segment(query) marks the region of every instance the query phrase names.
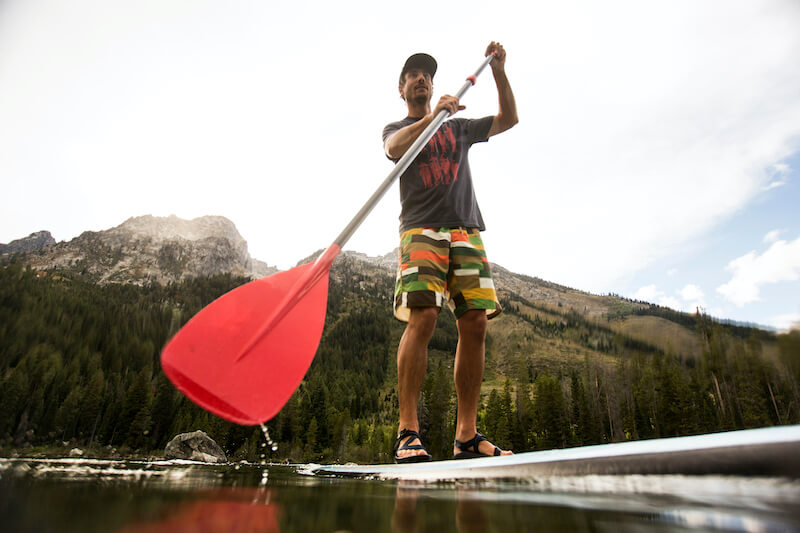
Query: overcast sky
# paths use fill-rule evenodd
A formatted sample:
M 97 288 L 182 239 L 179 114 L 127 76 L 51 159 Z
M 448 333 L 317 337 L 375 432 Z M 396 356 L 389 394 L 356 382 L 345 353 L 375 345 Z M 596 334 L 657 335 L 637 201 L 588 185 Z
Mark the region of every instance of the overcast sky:
M 2 182 L 1 243 L 45 228 L 58 240 L 70 240 L 84 231 L 108 229 L 136 215 L 225 216 L 235 223 L 254 257 L 285 269 L 332 242 L 392 168 L 382 151 L 381 128 L 407 114 L 396 88 L 400 68 L 408 54 L 424 50 L 439 59 L 435 94 L 454 93 L 481 61 L 487 42 L 498 39 L 508 51 L 507 71 L 518 102 L 520 125 L 471 151 L 473 177 L 488 230 L 484 235 L 490 259 L 512 270 L 599 294 L 614 293 L 693 311 L 699 305 L 712 315 L 786 328 L 800 317 L 800 1 L 615 1 L 430 3 L 416 11 L 406 4 L 351 2 L 6 0 L 0 3 L 0 178 Z M 396 184 L 345 248 L 381 256 L 396 247 L 399 198 Z M 496 113 L 496 90 L 488 71 L 465 97 L 462 116 L 477 117 Z

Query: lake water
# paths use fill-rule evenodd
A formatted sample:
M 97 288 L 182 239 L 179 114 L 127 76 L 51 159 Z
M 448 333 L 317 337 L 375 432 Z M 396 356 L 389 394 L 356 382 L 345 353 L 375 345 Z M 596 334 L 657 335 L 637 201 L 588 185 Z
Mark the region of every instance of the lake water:
M 178 532 L 185 531 L 222 532 L 437 532 L 638 532 L 693 531 L 800 532 L 800 480 L 773 478 L 658 476 L 582 476 L 478 482 L 418 483 L 315 476 L 302 473 L 307 467 L 246 464 L 209 465 L 174 461 L 141 462 L 76 459 L 47 460 L 27 459 L 0 459 L 0 532 Z

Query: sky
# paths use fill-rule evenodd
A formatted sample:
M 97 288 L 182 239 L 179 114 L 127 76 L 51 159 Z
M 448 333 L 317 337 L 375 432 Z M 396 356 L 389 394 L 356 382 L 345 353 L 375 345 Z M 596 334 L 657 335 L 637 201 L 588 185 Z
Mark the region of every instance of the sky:
M 423 10 L 383 2 L 290 2 L 190 0 L 5 0 L 0 3 L 0 243 L 48 229 L 58 241 L 117 226 L 132 215 L 225 216 L 233 221 L 255 258 L 284 269 L 331 243 L 392 169 L 381 144 L 382 126 L 407 114 L 396 87 L 399 71 L 408 54 L 424 51 L 438 58 L 433 97 L 455 92 L 480 63 L 490 40 L 500 41 L 507 50 L 506 70 L 517 100 L 520 124 L 470 151 L 473 179 L 487 228 L 484 237 L 490 259 L 508 269 L 597 294 L 617 294 L 692 312 L 699 307 L 712 316 L 785 329 L 800 322 L 800 214 L 800 1 L 780 0 L 493 2 L 427 3 Z M 396 183 L 344 248 L 374 255 L 385 255 L 397 246 L 399 195 Z M 460 116 L 476 118 L 497 113 L 497 93 L 488 70 L 465 96 Z

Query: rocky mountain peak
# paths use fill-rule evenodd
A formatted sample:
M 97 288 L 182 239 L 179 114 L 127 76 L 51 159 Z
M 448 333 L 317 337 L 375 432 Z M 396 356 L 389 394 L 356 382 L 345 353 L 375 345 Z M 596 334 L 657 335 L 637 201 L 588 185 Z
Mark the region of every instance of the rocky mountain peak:
M 0 244 L 0 254 L 27 252 L 34 251 L 57 243 L 49 231 L 39 231 L 32 233 L 26 237 L 12 241 L 8 244 Z
M 126 235 L 131 235 L 138 238 L 147 237 L 156 242 L 175 240 L 199 241 L 210 238 L 223 238 L 235 243 L 246 243 L 231 220 L 221 216 L 204 216 L 189 220 L 182 219 L 173 214 L 167 217 L 158 217 L 150 215 L 129 218 L 118 226 L 109 230 L 109 234 Z
M 154 282 L 164 284 L 198 276 L 207 276 L 226 273 L 257 278 L 277 271 L 265 263 L 253 259 L 249 254 L 246 242 L 229 219 L 219 216 L 203 216 L 189 221 L 176 216 L 160 217 L 146 215 L 131 218 L 111 229 L 96 232 L 88 231 L 68 242 L 62 242 L 26 255 L 25 261 L 38 270 L 62 270 L 75 272 L 101 283 L 130 283 L 141 284 Z

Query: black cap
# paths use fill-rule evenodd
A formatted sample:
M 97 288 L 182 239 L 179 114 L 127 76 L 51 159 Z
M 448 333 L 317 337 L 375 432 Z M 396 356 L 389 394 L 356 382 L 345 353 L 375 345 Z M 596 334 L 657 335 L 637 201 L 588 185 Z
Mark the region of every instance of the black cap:
M 399 79 L 399 82 L 402 86 L 405 74 L 411 69 L 418 68 L 430 74 L 431 78 L 435 75 L 437 68 L 437 61 L 431 56 L 424 53 L 417 53 L 410 56 L 406 61 L 401 72 Z

